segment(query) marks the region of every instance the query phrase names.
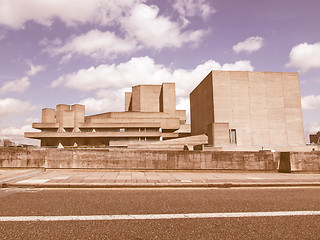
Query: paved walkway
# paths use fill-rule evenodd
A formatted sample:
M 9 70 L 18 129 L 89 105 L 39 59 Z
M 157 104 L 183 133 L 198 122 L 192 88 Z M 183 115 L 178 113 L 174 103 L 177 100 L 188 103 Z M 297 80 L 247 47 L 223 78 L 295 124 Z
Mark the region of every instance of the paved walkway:
M 38 187 L 47 188 L 54 187 L 59 188 L 76 187 L 74 188 L 86 187 L 90 188 L 99 187 L 103 188 L 122 187 L 261 187 L 292 186 L 320 186 L 320 173 L 291 173 L 265 172 L 215 171 L 118 171 L 106 170 L 54 169 L 47 170 L 35 169 L 24 170 L 14 169 L 0 169 L 0 183 L 2 187 Z

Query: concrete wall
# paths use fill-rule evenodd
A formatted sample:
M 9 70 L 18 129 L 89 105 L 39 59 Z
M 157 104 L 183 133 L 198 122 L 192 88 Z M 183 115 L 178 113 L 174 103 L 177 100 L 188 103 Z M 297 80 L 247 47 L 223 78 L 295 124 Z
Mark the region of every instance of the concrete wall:
M 208 124 L 213 123 L 229 123 L 229 129 L 236 129 L 237 141 L 237 146 L 300 146 L 305 145 L 304 137 L 299 80 L 298 73 L 264 72 L 222 71 L 212 71 L 195 89 L 190 95 L 191 107 L 191 118 L 192 134 L 208 134 L 209 138 L 209 143 L 219 147 L 213 141 L 215 136 L 209 137 L 210 134 L 215 135 L 214 128 L 207 128 Z M 228 132 L 224 131 L 224 139 L 228 138 Z M 222 146 L 228 146 L 227 142 Z
M 39 148 L 35 149 L 31 148 L 4 148 L 0 150 L 0 167 L 28 167 L 33 168 L 37 167 L 54 168 L 85 168 L 128 169 L 210 169 L 255 170 L 277 170 L 280 155 L 279 151 L 275 153 L 266 151 L 262 152 L 236 152 L 206 151 L 184 151 L 150 150 L 86 149 L 57 149 Z M 314 151 L 315 152 L 295 153 L 291 153 L 291 165 L 293 171 L 320 171 L 319 161 L 320 157 L 320 152 Z
M 212 143 L 213 146 L 223 146 L 230 145 L 229 132 L 229 123 L 211 123 L 213 124 L 209 124 L 209 131 L 208 129 L 209 135 L 208 133 L 209 137 L 208 142 Z M 210 139 L 211 138 L 213 139 Z
M 160 108 L 160 94 L 162 86 L 160 85 L 140 85 L 132 87 L 132 111 L 147 112 L 159 112 Z
M 212 71 L 206 77 L 190 94 L 190 105 L 191 129 L 192 135 L 207 134 L 208 132 L 208 125 L 214 122 L 214 113 L 213 98 L 213 94 Z M 213 144 L 210 141 L 209 144 Z
M 148 150 L 122 150 L 90 149 L 41 149 L 13 148 L 11 149 L 0 149 L 0 167 L 34 167 L 57 168 L 95 168 L 118 169 L 230 169 L 253 170 L 273 170 L 277 169 L 278 159 L 279 154 L 268 152 L 216 152 L 194 151 L 170 151 Z
M 314 151 L 310 152 L 290 152 L 291 170 L 294 171 L 320 171 L 320 151 Z

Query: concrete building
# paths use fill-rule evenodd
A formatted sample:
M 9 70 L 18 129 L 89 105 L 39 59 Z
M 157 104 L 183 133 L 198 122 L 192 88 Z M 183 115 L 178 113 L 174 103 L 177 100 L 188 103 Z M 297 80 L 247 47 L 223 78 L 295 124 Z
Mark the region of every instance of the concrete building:
M 10 147 L 15 146 L 15 143 L 7 139 L 1 139 L 0 142 L 0 147 Z
M 315 134 L 311 134 L 309 135 L 310 139 L 310 143 L 313 143 L 320 144 L 320 131 L 319 131 Z
M 161 85 L 140 85 L 132 87 L 132 92 L 125 93 L 125 112 L 110 112 L 89 116 L 85 116 L 85 106 L 77 104 L 71 105 L 60 104 L 56 106 L 56 109 L 46 108 L 42 110 L 42 123 L 33 123 L 33 128 L 42 130 L 40 132 L 26 132 L 24 137 L 37 139 L 41 140 L 41 146 L 56 146 L 60 145 L 67 146 L 127 146 L 132 142 L 150 142 L 167 140 L 182 137 L 190 136 L 190 125 L 186 124 L 186 110 L 176 110 L 175 83 L 165 83 Z
M 217 147 L 231 148 L 235 146 L 245 148 L 260 147 L 291 146 L 305 146 L 301 102 L 298 73 L 227 71 L 211 71 L 204 79 L 190 94 L 191 116 L 191 129 L 192 135 L 202 134 L 206 134 L 210 145 Z

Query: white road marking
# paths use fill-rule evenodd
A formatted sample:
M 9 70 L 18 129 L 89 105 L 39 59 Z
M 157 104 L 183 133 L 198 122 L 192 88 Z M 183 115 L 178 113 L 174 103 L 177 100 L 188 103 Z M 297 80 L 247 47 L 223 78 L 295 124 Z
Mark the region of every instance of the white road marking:
M 71 176 L 56 176 L 58 177 L 54 177 L 51 179 L 67 179 Z
M 0 222 L 21 222 L 44 221 L 89 221 L 122 220 L 147 220 L 170 219 L 183 219 L 206 218 L 229 218 L 252 217 L 269 217 L 292 216 L 303 216 L 320 215 L 320 211 L 280 211 L 276 212 L 246 212 L 224 213 L 200 213 L 178 214 L 157 214 L 135 215 L 98 215 L 76 216 L 0 216 Z
M 180 182 L 185 183 L 192 183 L 192 180 L 180 180 Z
M 39 184 L 44 183 L 50 180 L 51 179 L 40 179 L 36 178 L 38 179 L 30 179 L 19 181 L 16 183 L 32 184 Z

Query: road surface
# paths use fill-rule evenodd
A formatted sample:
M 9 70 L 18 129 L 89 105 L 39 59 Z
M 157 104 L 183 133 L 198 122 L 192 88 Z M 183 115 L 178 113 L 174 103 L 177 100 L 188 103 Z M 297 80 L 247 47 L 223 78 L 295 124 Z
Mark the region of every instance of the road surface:
M 309 188 L 267 188 L 193 189 L 10 189 L 0 189 L 0 239 L 320 239 L 320 188 Z

